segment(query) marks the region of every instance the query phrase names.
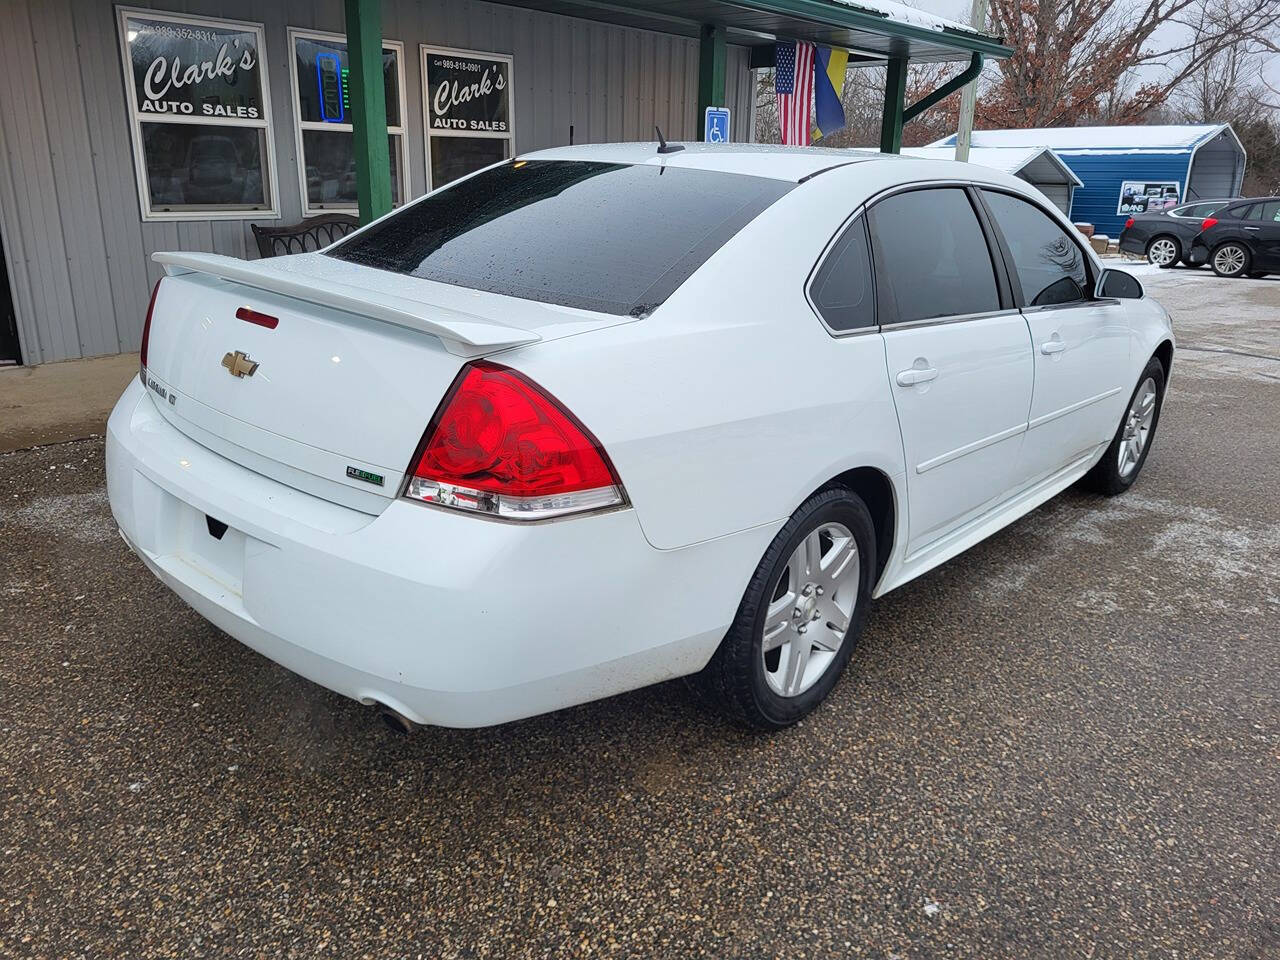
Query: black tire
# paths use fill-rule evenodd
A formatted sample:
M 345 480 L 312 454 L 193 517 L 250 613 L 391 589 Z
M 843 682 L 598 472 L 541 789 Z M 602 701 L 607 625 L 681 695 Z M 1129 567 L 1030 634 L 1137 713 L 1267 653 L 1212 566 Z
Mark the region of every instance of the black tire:
M 776 535 L 751 578 L 730 629 L 710 662 L 692 682 L 729 720 L 746 727 L 768 732 L 792 725 L 814 710 L 828 695 L 841 676 L 861 634 L 877 568 L 875 529 L 865 502 L 846 488 L 829 488 L 816 493 L 802 504 Z M 766 679 L 762 645 L 765 613 L 796 548 L 809 533 L 832 521 L 844 525 L 853 536 L 859 555 L 860 570 L 857 599 L 844 638 L 825 672 L 808 689 L 788 698 L 771 689 Z
M 1146 246 L 1144 253 L 1148 262 L 1163 269 L 1169 269 L 1177 265 L 1183 259 L 1183 252 L 1181 243 L 1176 237 L 1169 235 L 1158 235 L 1150 240 Z M 1174 247 L 1174 256 L 1167 262 L 1159 263 L 1152 257 L 1152 248 L 1159 241 L 1170 241 Z
M 1218 276 L 1226 278 L 1234 278 L 1247 275 L 1250 269 L 1251 255 L 1248 249 L 1244 244 L 1234 241 L 1228 241 L 1215 248 L 1210 257 L 1209 262 L 1211 267 Z M 1241 255 L 1238 261 L 1240 267 L 1230 270 L 1222 270 L 1219 265 L 1219 254 L 1229 248 L 1237 249 Z
M 1138 478 L 1154 443 L 1162 408 L 1166 381 L 1164 368 L 1158 359 L 1153 357 L 1144 369 L 1133 391 L 1112 441 L 1101 459 L 1084 477 L 1083 484 L 1089 489 L 1106 496 L 1115 496 L 1128 490 Z M 1140 390 L 1148 379 L 1154 380 L 1156 394 L 1156 407 L 1147 439 L 1132 470 L 1125 475 L 1120 471 L 1119 455 L 1131 408 Z

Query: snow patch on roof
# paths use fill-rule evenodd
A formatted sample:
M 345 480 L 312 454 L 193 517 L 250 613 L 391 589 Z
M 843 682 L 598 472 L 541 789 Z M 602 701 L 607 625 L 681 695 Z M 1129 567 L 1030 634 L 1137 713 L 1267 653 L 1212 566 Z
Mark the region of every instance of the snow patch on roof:
M 841 5 L 886 17 L 890 20 L 940 32 L 946 29 L 960 31 L 977 36 L 986 35 L 963 23 L 934 15 L 894 0 L 833 0 Z
M 1226 128 L 1225 124 L 1212 125 L 1146 125 L 983 130 L 973 130 L 972 143 L 973 147 L 997 147 L 1001 148 L 1039 146 L 1049 147 L 1059 153 L 1096 153 L 1141 152 L 1156 153 L 1176 151 L 1188 152 L 1199 143 Z M 929 146 L 954 145 L 955 139 L 954 134 Z
M 968 162 L 1015 175 L 1036 160 L 1044 158 L 1062 174 L 1062 182 L 1083 185 L 1077 176 L 1061 160 L 1052 149 L 1041 146 L 1023 147 L 975 147 L 970 149 Z M 953 146 L 916 148 L 902 148 L 902 155 L 925 159 L 955 160 L 955 150 Z

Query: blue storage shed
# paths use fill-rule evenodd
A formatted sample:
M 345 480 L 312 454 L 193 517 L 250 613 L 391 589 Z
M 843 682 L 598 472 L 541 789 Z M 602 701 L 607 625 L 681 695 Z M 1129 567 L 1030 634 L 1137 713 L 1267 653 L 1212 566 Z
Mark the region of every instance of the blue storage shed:
M 1246 152 L 1229 124 L 1045 128 L 1018 130 L 974 130 L 972 137 L 973 148 L 1048 147 L 1072 170 L 1083 184 L 1074 191 L 1069 215 L 1073 221 L 1092 223 L 1098 233 L 1117 237 L 1130 214 L 1171 207 L 1188 201 L 1239 196 L 1245 170 Z M 930 146 L 954 146 L 954 135 Z

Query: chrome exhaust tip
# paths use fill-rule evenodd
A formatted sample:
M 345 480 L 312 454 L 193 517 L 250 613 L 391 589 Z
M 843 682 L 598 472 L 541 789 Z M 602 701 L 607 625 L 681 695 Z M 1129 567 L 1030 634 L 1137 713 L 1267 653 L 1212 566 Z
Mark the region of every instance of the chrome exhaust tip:
M 398 735 L 407 735 L 416 731 L 418 725 L 407 717 L 385 704 L 377 703 L 376 708 L 381 719 L 388 728 Z

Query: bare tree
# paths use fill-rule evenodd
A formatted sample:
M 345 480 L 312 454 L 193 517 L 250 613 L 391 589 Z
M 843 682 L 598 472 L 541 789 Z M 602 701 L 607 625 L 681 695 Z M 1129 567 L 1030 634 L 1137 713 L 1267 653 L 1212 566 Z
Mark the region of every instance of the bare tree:
M 991 25 L 1015 50 L 1014 56 L 999 64 L 1000 78 L 983 96 L 978 115 L 986 126 L 1068 126 L 1088 122 L 1133 122 L 1161 103 L 1208 62 L 1248 37 L 1258 47 L 1276 50 L 1275 36 L 1280 24 L 1280 3 L 1275 0 L 991 0 Z M 1133 84 L 1133 70 L 1140 67 L 1162 67 L 1146 82 L 1129 93 L 1125 87 Z

